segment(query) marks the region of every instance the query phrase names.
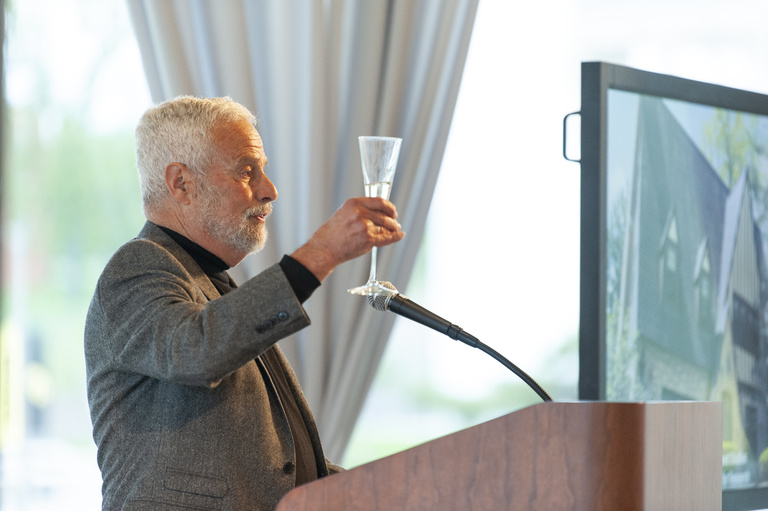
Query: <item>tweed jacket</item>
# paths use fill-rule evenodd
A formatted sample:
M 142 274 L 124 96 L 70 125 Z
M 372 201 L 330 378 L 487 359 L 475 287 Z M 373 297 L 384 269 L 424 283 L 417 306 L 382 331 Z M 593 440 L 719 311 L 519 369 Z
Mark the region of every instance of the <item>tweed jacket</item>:
M 99 280 L 87 316 L 84 335 L 88 398 L 102 479 L 103 510 L 207 509 L 226 510 L 273 510 L 281 498 L 295 486 L 295 454 L 288 421 L 275 388 L 258 356 L 279 340 L 308 325 L 309 320 L 280 267 L 275 265 L 222 297 L 196 262 L 156 225 L 148 222 L 137 237 L 120 248 L 108 263 Z M 287 359 L 278 354 L 311 437 L 321 476 L 329 474 L 315 423 Z

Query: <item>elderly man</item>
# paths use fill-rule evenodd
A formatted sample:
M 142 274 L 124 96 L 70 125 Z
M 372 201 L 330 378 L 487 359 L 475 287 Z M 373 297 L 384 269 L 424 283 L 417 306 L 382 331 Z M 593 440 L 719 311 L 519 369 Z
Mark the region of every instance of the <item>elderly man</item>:
M 368 252 L 373 247 L 398 242 L 403 236 L 393 204 L 380 198 L 349 199 L 302 247 L 238 288 L 225 271 L 265 245 L 265 223 L 278 192 L 265 173 L 267 159 L 251 112 L 227 98 L 205 99 L 182 97 L 158 105 L 145 112 L 136 130 L 137 161 L 147 222 L 137 237 L 120 248 L 110 260 L 98 282 L 85 323 L 85 350 L 89 404 L 103 485 L 103 509 L 168 509 L 271 510 L 292 487 L 341 470 L 324 458 L 316 425 L 290 366 L 275 343 L 310 323 L 302 304 L 337 265 Z

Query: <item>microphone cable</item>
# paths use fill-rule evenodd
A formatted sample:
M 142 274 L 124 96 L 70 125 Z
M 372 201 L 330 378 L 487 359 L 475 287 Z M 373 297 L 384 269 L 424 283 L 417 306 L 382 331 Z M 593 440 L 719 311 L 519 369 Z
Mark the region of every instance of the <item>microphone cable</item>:
M 545 402 L 551 402 L 552 398 L 538 383 L 523 370 L 492 348 L 486 345 L 459 327 L 436 315 L 412 301 L 403 295 L 398 293 L 394 285 L 388 282 L 379 282 L 383 286 L 393 291 L 389 293 L 378 293 L 374 295 L 368 295 L 368 301 L 371 306 L 378 311 L 388 310 L 426 326 L 446 335 L 452 339 L 460 341 L 474 348 L 479 349 L 499 362 L 515 374 L 523 381 Z

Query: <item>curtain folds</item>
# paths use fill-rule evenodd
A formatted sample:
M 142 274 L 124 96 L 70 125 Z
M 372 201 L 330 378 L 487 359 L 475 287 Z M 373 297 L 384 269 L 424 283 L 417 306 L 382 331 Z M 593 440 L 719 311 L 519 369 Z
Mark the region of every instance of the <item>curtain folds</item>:
M 270 220 L 270 241 L 260 254 L 247 258 L 232 274 L 239 282 L 265 268 L 300 246 L 349 197 L 364 195 L 357 135 L 397 136 L 404 139 L 390 200 L 395 203 L 407 238 L 399 244 L 379 250 L 378 275 L 403 290 L 410 278 L 423 233 L 425 221 L 443 155 L 479 0 L 184 0 L 127 0 L 153 100 L 160 101 L 184 94 L 200 96 L 229 96 L 250 108 L 259 117 L 259 128 L 269 160 L 267 172 L 280 193 Z M 314 324 L 280 345 L 291 361 L 317 419 L 328 456 L 336 461 L 342 457 L 376 370 L 393 324 L 393 315 L 375 312 L 363 297 L 348 295 L 346 290 L 366 281 L 371 259 L 364 257 L 340 266 L 305 305 Z

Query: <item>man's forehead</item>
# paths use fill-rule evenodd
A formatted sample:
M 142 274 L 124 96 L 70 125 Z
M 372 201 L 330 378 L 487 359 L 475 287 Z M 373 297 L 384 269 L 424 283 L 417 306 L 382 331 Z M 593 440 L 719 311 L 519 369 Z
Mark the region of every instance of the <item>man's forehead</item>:
M 217 123 L 212 132 L 215 143 L 221 148 L 239 152 L 258 152 L 263 159 L 264 156 L 264 149 L 262 140 L 259 133 L 253 125 L 245 119 Z

